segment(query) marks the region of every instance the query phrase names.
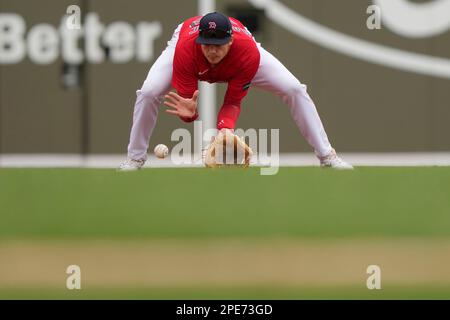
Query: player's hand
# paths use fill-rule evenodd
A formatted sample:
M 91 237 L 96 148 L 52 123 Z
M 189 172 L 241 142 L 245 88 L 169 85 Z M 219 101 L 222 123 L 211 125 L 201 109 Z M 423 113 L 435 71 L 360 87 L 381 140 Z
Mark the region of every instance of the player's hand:
M 166 101 L 164 101 L 164 104 L 172 109 L 165 110 L 170 114 L 176 115 L 183 118 L 191 118 L 195 116 L 197 109 L 197 104 L 199 92 L 200 91 L 196 90 L 193 95 L 191 99 L 187 99 L 180 96 L 174 92 L 169 92 L 168 95 L 165 95 Z

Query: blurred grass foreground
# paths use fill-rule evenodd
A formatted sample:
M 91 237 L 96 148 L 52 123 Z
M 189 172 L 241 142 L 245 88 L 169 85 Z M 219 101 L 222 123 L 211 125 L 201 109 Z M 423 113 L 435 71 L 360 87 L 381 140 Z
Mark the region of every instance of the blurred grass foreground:
M 276 298 L 311 299 L 357 298 L 366 299 L 389 298 L 450 298 L 450 168 L 441 167 L 388 168 L 367 167 L 348 172 L 343 172 L 313 168 L 282 168 L 276 176 L 261 176 L 257 168 L 220 170 L 194 169 L 148 169 L 126 174 L 104 169 L 0 169 L 0 298 L 141 298 L 145 299 L 186 298 Z M 69 291 L 65 287 L 67 265 L 78 264 L 82 271 L 82 290 Z M 366 286 L 366 267 L 375 264 L 382 269 L 382 290 L 368 290 Z

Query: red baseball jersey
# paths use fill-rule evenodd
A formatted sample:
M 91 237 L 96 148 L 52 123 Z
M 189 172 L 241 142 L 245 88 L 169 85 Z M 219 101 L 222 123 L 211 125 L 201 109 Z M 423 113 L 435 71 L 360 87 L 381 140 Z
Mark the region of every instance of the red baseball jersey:
M 185 98 L 191 98 L 193 94 L 198 88 L 198 80 L 211 83 L 226 82 L 228 86 L 224 101 L 218 116 L 217 129 L 227 128 L 234 129 L 234 127 L 240 112 L 241 101 L 246 95 L 253 79 L 259 67 L 260 59 L 260 54 L 255 41 L 253 37 L 243 24 L 234 18 L 230 18 L 233 32 L 233 42 L 229 52 L 220 63 L 213 67 L 210 64 L 203 54 L 201 49 L 201 45 L 195 42 L 199 32 L 199 23 L 202 16 L 196 16 L 185 21 L 182 26 L 176 48 L 173 64 L 173 70 L 172 85 L 177 91 L 179 95 Z M 194 121 L 197 117 L 190 119 L 182 119 L 186 121 Z

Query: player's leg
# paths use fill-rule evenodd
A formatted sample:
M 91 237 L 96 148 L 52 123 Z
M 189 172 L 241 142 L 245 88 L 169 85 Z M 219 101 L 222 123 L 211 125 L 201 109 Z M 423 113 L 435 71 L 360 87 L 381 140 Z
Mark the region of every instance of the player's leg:
M 170 48 L 166 48 L 165 50 L 156 61 L 150 70 L 146 79 L 141 89 L 136 92 L 137 96 L 134 108 L 133 121 L 128 148 L 128 157 L 137 160 L 142 159 L 146 160 L 149 140 L 151 134 L 156 124 L 159 109 L 164 95 L 170 88 L 170 84 L 172 76 L 172 65 L 174 50 Z
M 156 124 L 159 108 L 163 99 L 165 94 L 170 90 L 171 85 L 173 60 L 181 24 L 175 31 L 172 38 L 168 43 L 168 45 L 152 66 L 142 87 L 137 92 L 137 96 L 134 108 L 133 121 L 128 148 L 128 160 L 121 165 L 120 169 L 131 170 L 141 167 L 145 162 L 147 158 L 147 153 L 150 137 Z
M 306 85 L 302 84 L 281 62 L 259 45 L 261 57 L 260 66 L 252 82 L 252 86 L 275 93 L 287 104 L 290 110 L 292 117 L 300 131 L 307 141 L 312 147 L 323 165 L 331 164 L 329 166 L 339 165 L 337 162 L 342 160 L 335 156 L 335 152 L 330 143 L 314 103 L 308 93 Z M 325 160 L 333 158 L 333 164 Z

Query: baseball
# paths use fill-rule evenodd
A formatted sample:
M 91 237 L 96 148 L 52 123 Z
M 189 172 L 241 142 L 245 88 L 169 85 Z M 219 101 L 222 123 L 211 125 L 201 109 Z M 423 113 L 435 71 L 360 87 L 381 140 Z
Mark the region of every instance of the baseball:
M 163 144 L 159 144 L 155 147 L 154 151 L 154 155 L 155 153 L 156 157 L 163 159 L 164 158 L 168 155 L 169 151 L 167 146 Z

